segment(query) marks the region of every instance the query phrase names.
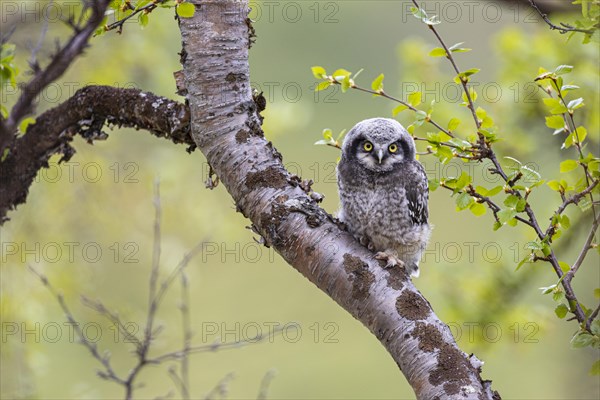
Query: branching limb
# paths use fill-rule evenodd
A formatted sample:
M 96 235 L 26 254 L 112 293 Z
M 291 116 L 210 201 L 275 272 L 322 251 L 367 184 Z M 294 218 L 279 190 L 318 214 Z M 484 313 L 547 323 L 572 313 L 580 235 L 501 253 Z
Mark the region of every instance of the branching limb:
M 16 128 L 23 117 L 32 113 L 35 99 L 38 94 L 48 85 L 61 77 L 66 70 L 73 62 L 84 50 L 87 46 L 90 38 L 98 26 L 102 21 L 110 0 L 97 0 L 84 3 L 92 10 L 91 15 L 83 27 L 75 27 L 73 35 L 67 43 L 52 59 L 50 63 L 45 69 L 41 70 L 25 85 L 21 89 L 21 94 L 11 111 L 6 123 L 6 130 L 11 133 L 15 132 Z M 86 12 L 85 8 L 82 13 Z
M 40 168 L 46 167 L 52 154 L 62 154 L 64 160 L 68 161 L 75 151 L 69 144 L 75 135 L 80 135 L 90 143 L 94 140 L 103 139 L 107 136 L 102 130 L 105 123 L 113 125 L 147 130 L 155 136 L 165 138 L 175 143 L 185 143 L 192 149 L 196 147 L 189 134 L 189 110 L 185 105 L 169 99 L 135 89 L 123 89 L 106 86 L 90 86 L 78 90 L 70 99 L 38 116 L 35 123 L 29 126 L 25 135 L 17 139 L 9 149 L 8 155 L 0 163 L 0 225 L 5 222 L 7 213 L 18 205 L 25 202 L 28 190 Z

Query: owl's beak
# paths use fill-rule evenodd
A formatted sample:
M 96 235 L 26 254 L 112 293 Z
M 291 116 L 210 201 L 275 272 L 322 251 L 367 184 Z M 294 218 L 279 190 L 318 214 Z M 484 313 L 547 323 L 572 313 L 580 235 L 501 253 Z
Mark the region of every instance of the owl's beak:
M 383 156 L 383 149 L 379 149 L 377 152 L 377 153 L 379 164 L 381 164 Z

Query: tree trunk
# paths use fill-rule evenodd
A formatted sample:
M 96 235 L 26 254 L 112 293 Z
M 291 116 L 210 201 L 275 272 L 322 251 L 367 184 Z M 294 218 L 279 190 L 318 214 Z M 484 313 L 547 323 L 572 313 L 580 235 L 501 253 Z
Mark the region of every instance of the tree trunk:
M 371 252 L 360 245 L 317 205 L 305 182 L 285 170 L 279 153 L 264 139 L 256 104 L 251 93 L 248 58 L 250 28 L 247 2 L 226 0 L 196 1 L 196 15 L 190 19 L 181 19 L 180 24 L 183 41 L 182 61 L 190 110 L 192 137 L 236 203 L 238 211 L 251 220 L 256 231 L 291 265 L 371 330 L 395 360 L 419 399 L 497 399 L 499 395 L 491 390 L 491 382 L 482 380 L 480 373 L 481 362 L 474 357 L 469 357 L 457 347 L 448 327 L 437 318 L 426 299 L 417 291 L 402 269 L 384 269 Z

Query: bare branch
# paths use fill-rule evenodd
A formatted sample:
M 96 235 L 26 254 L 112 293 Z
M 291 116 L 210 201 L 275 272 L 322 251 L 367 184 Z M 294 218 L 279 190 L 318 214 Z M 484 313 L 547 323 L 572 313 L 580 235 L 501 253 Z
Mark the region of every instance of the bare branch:
M 35 274 L 57 300 L 68 321 L 73 327 L 74 331 L 78 338 L 80 343 L 92 354 L 93 358 L 99 361 L 104 368 L 104 370 L 97 373 L 101 378 L 113 381 L 119 384 L 123 384 L 126 382 L 117 376 L 110 363 L 109 354 L 101 355 L 95 343 L 89 341 L 83 333 L 82 329 L 65 302 L 62 294 L 59 294 L 49 281 L 47 277 L 29 265 L 28 269 Z
M 585 242 L 576 260 L 570 269 L 569 274 L 574 275 L 576 274 L 584 260 L 588 252 L 592 247 L 592 243 L 597 231 L 600 224 L 600 217 L 595 219 L 589 232 Z
M 264 376 L 261 382 L 258 395 L 256 400 L 266 400 L 268 396 L 268 393 L 269 387 L 276 374 L 274 370 L 269 370 Z

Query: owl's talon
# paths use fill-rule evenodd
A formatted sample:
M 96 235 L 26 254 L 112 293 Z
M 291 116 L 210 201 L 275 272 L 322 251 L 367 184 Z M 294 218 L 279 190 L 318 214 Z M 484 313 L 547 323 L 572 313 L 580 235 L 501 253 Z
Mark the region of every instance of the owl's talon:
M 399 259 L 397 254 L 394 252 L 390 251 L 386 251 L 384 252 L 380 252 L 376 253 L 375 258 L 378 260 L 382 260 L 387 262 L 385 268 L 391 268 L 397 266 L 404 267 L 404 265 L 403 261 Z

